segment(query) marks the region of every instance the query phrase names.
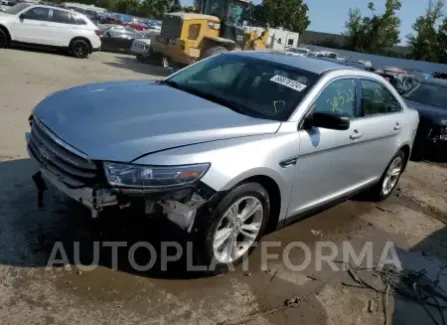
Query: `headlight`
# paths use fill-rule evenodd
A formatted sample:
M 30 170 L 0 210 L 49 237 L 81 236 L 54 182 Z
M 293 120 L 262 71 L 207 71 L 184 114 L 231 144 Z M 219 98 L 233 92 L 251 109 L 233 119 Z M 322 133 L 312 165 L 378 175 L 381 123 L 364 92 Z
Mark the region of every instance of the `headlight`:
M 110 184 L 115 186 L 132 187 L 158 188 L 162 187 L 179 186 L 192 183 L 195 181 L 200 179 L 206 172 L 210 165 L 209 163 L 189 165 L 173 166 L 150 166 L 105 162 L 104 167 L 107 179 Z

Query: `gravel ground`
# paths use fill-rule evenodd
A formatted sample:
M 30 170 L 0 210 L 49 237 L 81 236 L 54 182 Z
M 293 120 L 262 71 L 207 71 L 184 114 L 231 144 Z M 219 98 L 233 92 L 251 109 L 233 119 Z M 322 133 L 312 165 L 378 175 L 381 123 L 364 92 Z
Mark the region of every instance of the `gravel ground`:
M 124 258 L 115 269 L 108 253 L 102 249 L 97 269 L 80 271 L 74 264 L 80 259 L 71 251 L 77 241 L 81 247 L 80 262 L 91 261 L 94 241 L 116 240 L 129 242 L 143 240 L 156 244 L 162 240 L 179 238 L 179 231 L 159 220 L 141 219 L 128 216 L 112 216 L 101 225 L 91 221 L 86 210 L 52 191 L 45 199 L 45 209 L 37 209 L 36 194 L 30 178 L 36 167 L 26 154 L 24 135 L 28 128 L 27 119 L 34 105 L 53 91 L 80 84 L 108 80 L 157 78 L 167 74 L 165 70 L 140 63 L 130 56 L 95 52 L 90 59 L 81 60 L 54 54 L 21 50 L 0 50 L 0 316 L 0 324 L 122 324 L 298 324 L 430 324 L 430 319 L 421 306 L 389 292 L 386 296 L 386 309 L 383 303 L 383 295 L 373 290 L 342 285 L 350 280 L 347 273 L 324 262 L 320 271 L 313 257 L 308 268 L 294 271 L 286 267 L 288 261 L 297 266 L 306 256 L 301 249 L 290 250 L 287 261 L 273 258 L 263 267 L 263 256 L 258 248 L 249 260 L 249 271 L 238 270 L 218 277 L 203 277 L 182 271 L 183 264 L 175 264 L 164 273 L 157 269 L 140 273 L 130 268 Z M 404 269 L 424 269 L 434 278 L 440 265 L 447 264 L 447 235 L 445 224 L 447 217 L 447 169 L 443 166 L 425 163 L 410 163 L 394 195 L 385 202 L 378 204 L 358 201 L 349 201 L 265 237 L 263 242 L 278 241 L 280 246 L 271 251 L 283 254 L 286 246 L 295 241 L 306 243 L 314 254 L 322 242 L 333 244 L 340 254 L 347 241 L 358 253 L 366 243 L 372 243 L 377 258 L 392 241 Z M 55 244 L 63 243 L 69 262 L 65 267 L 45 269 Z M 377 279 L 367 272 L 361 277 L 376 284 Z M 439 319 L 439 314 L 434 307 L 429 312 Z M 443 287 L 446 281 L 441 276 L 440 282 Z M 285 308 L 286 300 L 293 303 Z M 287 300 L 297 296 L 295 301 Z

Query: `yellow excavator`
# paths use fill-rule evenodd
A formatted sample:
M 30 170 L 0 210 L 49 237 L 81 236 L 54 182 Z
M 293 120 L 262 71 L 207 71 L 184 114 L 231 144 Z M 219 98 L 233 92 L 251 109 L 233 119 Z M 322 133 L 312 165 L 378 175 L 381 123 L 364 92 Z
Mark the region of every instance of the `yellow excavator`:
M 201 0 L 199 13 L 187 13 L 183 12 L 167 14 L 162 23 L 161 33 L 152 37 L 148 61 L 160 64 L 164 67 L 170 67 L 177 69 L 221 52 L 243 50 L 265 50 L 270 35 L 267 27 L 260 34 L 256 31 L 246 32 L 244 27 L 249 21 L 249 11 L 253 5 L 247 0 Z

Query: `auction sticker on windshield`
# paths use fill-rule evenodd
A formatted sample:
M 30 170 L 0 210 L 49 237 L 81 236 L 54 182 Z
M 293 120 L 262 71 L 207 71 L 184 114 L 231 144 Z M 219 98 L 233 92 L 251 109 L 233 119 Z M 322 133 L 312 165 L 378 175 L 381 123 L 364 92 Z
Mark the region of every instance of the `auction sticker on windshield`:
M 297 91 L 300 92 L 304 90 L 307 86 L 304 84 L 299 82 L 280 75 L 275 75 L 269 80 L 276 83 L 287 87 Z

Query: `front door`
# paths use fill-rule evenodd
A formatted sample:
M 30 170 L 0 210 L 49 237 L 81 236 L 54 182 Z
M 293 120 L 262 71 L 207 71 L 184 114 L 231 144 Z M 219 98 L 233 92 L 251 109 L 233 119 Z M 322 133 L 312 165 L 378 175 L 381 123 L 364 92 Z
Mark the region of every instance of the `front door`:
M 357 82 L 356 78 L 344 78 L 332 81 L 326 86 L 315 101 L 314 111 L 336 113 L 350 118 L 350 128 L 346 130 L 334 130 L 314 127 L 310 129 L 299 130 L 300 142 L 300 151 L 296 166 L 295 178 L 288 212 L 288 216 L 292 216 L 319 206 L 365 185 L 372 182 L 375 178 L 362 165 L 368 165 L 368 158 L 370 154 L 368 141 L 364 141 L 363 135 L 362 124 L 359 118 L 359 111 L 360 102 L 358 97 Z
M 19 19 L 11 25 L 11 34 L 15 36 L 15 41 L 29 43 L 44 45 L 51 45 L 50 38 L 50 34 L 48 33 L 49 13 L 49 9 L 44 7 L 33 7 L 23 13 Z

